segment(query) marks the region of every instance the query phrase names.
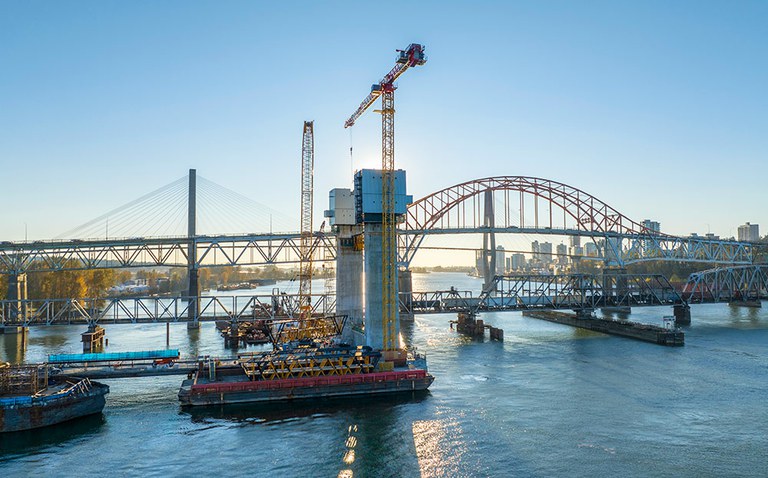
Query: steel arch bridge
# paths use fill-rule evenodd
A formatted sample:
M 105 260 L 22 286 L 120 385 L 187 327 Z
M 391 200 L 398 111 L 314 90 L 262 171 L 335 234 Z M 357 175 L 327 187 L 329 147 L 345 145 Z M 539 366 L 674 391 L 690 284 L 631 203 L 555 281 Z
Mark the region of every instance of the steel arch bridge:
M 416 201 L 408 206 L 405 223 L 399 227 L 399 262 L 408 267 L 426 237 L 438 235 L 492 233 L 518 233 L 594 237 L 603 257 L 619 265 L 645 261 L 661 260 L 739 265 L 752 263 L 752 247 L 749 243 L 677 237 L 650 230 L 625 216 L 590 194 L 559 182 L 540 178 L 517 176 L 501 176 L 473 180 L 443 189 Z M 187 250 L 192 244 L 196 249 L 197 267 L 280 264 L 298 264 L 300 233 L 282 233 L 179 237 L 140 237 L 104 240 L 60 240 L 11 243 L 0 241 L 0 274 L 87 269 L 159 266 L 187 266 L 189 261 Z M 335 258 L 336 241 L 332 235 L 316 232 L 313 246 L 327 261 Z M 487 192 L 496 195 L 496 219 L 492 225 L 486 225 L 483 194 Z
M 401 263 L 407 266 L 427 237 L 440 234 L 517 233 L 571 236 L 584 236 L 602 239 L 598 244 L 604 259 L 617 265 L 656 260 L 734 264 L 752 264 L 752 245 L 745 243 L 691 237 L 685 238 L 654 231 L 629 218 L 599 199 L 581 190 L 559 182 L 535 177 L 513 176 L 500 176 L 472 180 L 440 190 L 414 202 L 408 208 L 405 222 L 401 229 Z M 501 203 L 500 211 L 496 211 L 494 224 L 486 224 L 481 195 L 489 191 L 496 194 L 495 204 Z

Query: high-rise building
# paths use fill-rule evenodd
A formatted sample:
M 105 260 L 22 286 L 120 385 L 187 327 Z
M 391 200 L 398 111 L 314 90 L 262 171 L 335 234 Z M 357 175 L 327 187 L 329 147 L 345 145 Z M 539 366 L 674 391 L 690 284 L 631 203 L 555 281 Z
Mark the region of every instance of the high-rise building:
M 642 225 L 647 229 L 652 232 L 660 232 L 660 223 L 656 221 L 653 221 L 649 219 L 646 219 L 642 221 Z
M 520 253 L 514 253 L 510 258 L 510 269 L 513 271 L 520 271 L 524 269 L 526 265 L 526 258 L 524 254 Z
M 570 236 L 569 239 L 570 243 L 570 247 L 579 247 L 581 244 L 580 239 L 582 238 L 579 236 Z
M 533 241 L 531 244 L 532 257 L 532 261 L 537 262 L 541 262 L 541 250 L 540 243 L 537 241 Z
M 553 262 L 553 256 L 552 254 L 553 250 L 552 243 L 544 242 L 539 245 L 540 249 L 541 257 L 541 262 L 548 264 Z
M 568 247 L 564 244 L 561 243 L 556 246 L 557 262 L 559 264 L 564 265 L 568 263 Z
M 748 242 L 756 242 L 760 240 L 759 231 L 759 224 L 746 223 L 738 227 L 738 240 Z
M 495 258 L 497 273 L 503 273 L 505 270 L 505 250 L 503 246 L 499 245 L 496 249 L 496 260 Z
M 594 243 L 590 242 L 589 243 L 585 243 L 584 248 L 584 254 L 589 257 L 598 257 L 599 255 L 598 249 L 596 245 Z

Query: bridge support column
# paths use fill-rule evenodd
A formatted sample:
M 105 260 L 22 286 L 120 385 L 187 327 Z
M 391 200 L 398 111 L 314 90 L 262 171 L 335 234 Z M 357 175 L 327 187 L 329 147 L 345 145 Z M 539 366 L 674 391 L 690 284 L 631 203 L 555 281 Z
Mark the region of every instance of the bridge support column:
M 411 321 L 414 319 L 414 315 L 412 311 L 413 291 L 412 286 L 412 274 L 410 270 L 406 269 L 404 270 L 399 270 L 398 273 L 399 295 L 398 293 L 399 301 L 403 303 L 404 309 L 400 308 L 400 320 L 407 320 Z
M 94 353 L 103 351 L 105 343 L 105 329 L 95 324 L 91 323 L 89 326 L 87 331 L 81 334 L 81 338 L 83 345 L 83 353 Z
M 365 334 L 366 344 L 377 350 L 382 350 L 384 346 L 383 339 L 383 300 L 381 292 L 383 288 L 382 247 L 383 227 L 381 223 L 370 222 L 365 224 L 364 241 L 365 248 L 364 259 L 365 289 Z M 394 337 L 399 337 L 399 320 L 395 320 L 394 325 Z M 397 283 L 394 290 L 399 290 Z
M 199 298 L 200 294 L 199 281 L 199 273 L 197 261 L 197 247 L 195 239 L 196 235 L 196 169 L 189 169 L 189 175 L 188 198 L 188 237 L 189 242 L 188 249 L 188 289 L 187 296 L 189 297 L 188 310 L 188 319 L 187 326 L 188 330 L 198 330 L 200 326 L 199 321 Z
M 363 298 L 364 294 L 363 285 L 363 254 L 364 240 L 359 227 L 347 225 L 339 225 L 337 232 L 336 257 L 336 314 L 347 316 L 347 321 L 342 335 L 342 339 L 355 345 L 365 345 L 363 310 Z
M 26 273 L 21 273 L 15 272 L 10 275 L 8 279 L 8 284 L 7 299 L 11 305 L 7 311 L 7 319 L 11 322 L 18 322 L 25 323 L 28 316 L 27 311 L 27 302 L 28 296 L 27 281 L 27 277 Z
M 687 304 L 677 304 L 673 306 L 673 312 L 675 319 L 676 325 L 691 325 L 691 319 L 690 306 Z
M 496 244 L 494 232 L 483 232 L 482 268 L 482 272 L 484 280 L 483 290 L 487 290 L 494 285 L 494 279 L 497 270 L 496 257 Z M 484 192 L 484 226 L 493 229 L 495 226 L 495 214 L 493 196 L 493 191 L 489 189 Z

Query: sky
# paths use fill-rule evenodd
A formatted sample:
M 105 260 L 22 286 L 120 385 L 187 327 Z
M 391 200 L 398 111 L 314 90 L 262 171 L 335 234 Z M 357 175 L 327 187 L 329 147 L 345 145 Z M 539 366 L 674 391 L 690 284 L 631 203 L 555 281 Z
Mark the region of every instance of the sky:
M 342 125 L 375 83 L 394 65 L 395 50 L 414 42 L 426 45 L 428 63 L 402 75 L 396 95 L 396 166 L 407 171 L 409 192 L 416 198 L 471 179 L 504 175 L 532 176 L 560 181 L 590 193 L 634 220 L 655 219 L 665 233 L 685 235 L 693 232 L 735 236 L 737 226 L 747 221 L 761 225 L 761 236 L 768 232 L 767 154 L 768 150 L 768 1 L 525 2 L 386 2 L 386 8 L 373 8 L 369 2 L 143 1 L 95 1 L 57 2 L 0 0 L 0 155 L 2 196 L 0 240 L 48 239 L 184 176 L 191 167 L 201 176 L 289 216 L 299 217 L 302 121 L 315 121 L 315 223 L 320 222 L 330 188 L 351 186 L 352 169 L 380 166 L 380 119 L 375 113 L 366 113 L 349 132 Z

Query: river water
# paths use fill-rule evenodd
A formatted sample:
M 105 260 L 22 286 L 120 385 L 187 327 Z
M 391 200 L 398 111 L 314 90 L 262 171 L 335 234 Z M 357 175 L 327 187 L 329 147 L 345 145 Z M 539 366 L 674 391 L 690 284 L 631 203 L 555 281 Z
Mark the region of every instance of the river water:
M 686 346 L 671 348 L 594 333 L 524 317 L 514 312 L 482 314 L 485 322 L 505 329 L 504 343 L 474 340 L 460 336 L 448 327 L 453 314 L 423 315 L 402 327 L 403 338 L 428 354 L 430 372 L 437 377 L 429 392 L 415 397 L 361 398 L 275 406 L 233 406 L 191 412 L 180 408 L 176 396 L 181 377 L 105 380 L 112 389 L 102 415 L 25 433 L 0 436 L 0 476 L 81 476 L 87 473 L 114 476 L 188 476 L 192 475 L 338 477 L 668 476 L 673 477 L 768 476 L 768 311 L 713 304 L 692 306 L 692 325 L 686 328 Z M 48 353 L 78 352 L 81 327 L 54 326 L 32 328 L 26 350 L 21 351 L 14 336 L 1 338 L 0 361 L 39 361 Z M 106 325 L 110 352 L 165 348 L 164 325 Z M 186 354 L 229 355 L 212 323 L 204 323 L 199 332 L 188 333 L 184 324 L 171 325 L 170 345 Z M 458 273 L 414 274 L 414 290 L 480 290 L 480 281 Z M 669 307 L 635 308 L 630 319 L 658 323 Z

